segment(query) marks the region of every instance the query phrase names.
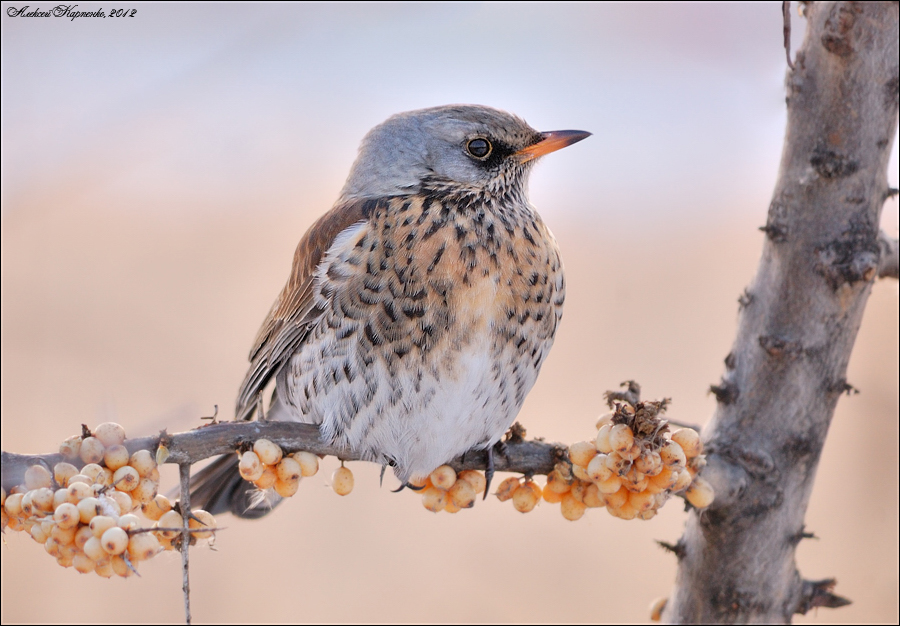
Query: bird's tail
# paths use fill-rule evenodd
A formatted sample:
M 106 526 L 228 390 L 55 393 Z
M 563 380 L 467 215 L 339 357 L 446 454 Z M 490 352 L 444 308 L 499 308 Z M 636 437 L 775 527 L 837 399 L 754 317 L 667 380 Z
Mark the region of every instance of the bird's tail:
M 239 459 L 235 453 L 220 457 L 191 477 L 191 509 L 203 509 L 214 515 L 230 512 L 239 517 L 249 519 L 257 519 L 267 514 L 283 499 L 270 490 L 262 491 L 241 477 L 238 469 Z

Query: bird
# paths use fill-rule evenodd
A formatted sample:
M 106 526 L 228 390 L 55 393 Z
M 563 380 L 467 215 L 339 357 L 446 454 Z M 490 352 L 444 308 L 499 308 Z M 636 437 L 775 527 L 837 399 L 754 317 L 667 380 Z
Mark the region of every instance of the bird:
M 565 281 L 558 243 L 527 198 L 527 181 L 536 159 L 587 138 L 592 133 L 572 130 L 539 132 L 513 114 L 482 105 L 445 105 L 396 114 L 371 130 L 364 138 L 336 204 L 310 227 L 297 245 L 289 278 L 268 313 L 249 353 L 250 366 L 236 400 L 235 420 L 251 420 L 264 389 L 274 379 L 275 385 L 266 419 L 318 424 L 322 441 L 347 447 L 364 459 L 392 467 L 402 486 L 429 475 L 435 468 L 471 450 L 487 450 L 489 470 L 493 467 L 492 451 L 514 421 L 550 349 L 564 310 Z M 229 512 L 252 519 L 267 514 L 279 497 L 262 498 L 238 475 L 236 455 L 227 455 L 201 470 L 194 478 L 191 503 L 214 513 Z

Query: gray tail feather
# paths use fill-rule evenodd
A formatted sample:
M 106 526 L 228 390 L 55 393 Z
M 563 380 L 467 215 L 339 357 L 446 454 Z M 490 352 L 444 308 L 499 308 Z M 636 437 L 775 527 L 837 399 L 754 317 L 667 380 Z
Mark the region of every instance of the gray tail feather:
M 201 508 L 214 515 L 229 512 L 239 517 L 249 519 L 257 519 L 266 515 L 282 500 L 275 494 L 269 496 L 241 477 L 238 470 L 239 457 L 235 454 L 229 454 L 220 457 L 191 477 L 191 509 Z

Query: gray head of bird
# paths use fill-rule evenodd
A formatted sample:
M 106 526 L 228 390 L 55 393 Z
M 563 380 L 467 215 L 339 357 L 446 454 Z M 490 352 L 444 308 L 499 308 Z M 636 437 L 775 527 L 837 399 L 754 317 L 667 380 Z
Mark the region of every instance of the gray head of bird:
M 341 200 L 387 197 L 440 190 L 454 190 L 464 193 L 497 193 L 524 189 L 531 166 L 537 158 L 588 137 L 592 133 L 581 131 L 561 131 L 539 132 L 518 117 L 503 111 L 480 105 L 447 105 L 397 114 L 371 130 L 365 137 L 341 194 Z

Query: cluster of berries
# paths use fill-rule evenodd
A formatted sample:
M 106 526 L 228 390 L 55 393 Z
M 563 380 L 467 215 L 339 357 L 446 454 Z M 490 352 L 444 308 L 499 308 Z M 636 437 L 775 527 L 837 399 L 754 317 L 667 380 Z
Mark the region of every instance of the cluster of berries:
M 61 446 L 60 452 L 73 463 L 59 461 L 51 471 L 43 465 L 33 465 L 25 472 L 23 484 L 2 492 L 2 528 L 26 532 L 64 567 L 73 567 L 81 573 L 95 572 L 102 577 L 128 577 L 136 573 L 136 565 L 164 550 L 178 547 L 182 530 L 182 517 L 165 496 L 158 495 L 159 474 L 156 461 L 148 450 L 139 450 L 130 456 L 124 445 L 125 431 L 119 424 L 105 423 L 84 435 L 67 439 Z M 199 530 L 192 535 L 198 539 L 211 537 L 216 527 L 213 516 L 202 510 L 193 511 L 189 526 Z M 148 519 L 158 521 L 152 528 L 142 527 L 141 520 L 135 513 L 140 508 Z M 83 464 L 80 470 L 74 463 Z
M 483 493 L 486 487 L 486 479 L 484 474 L 476 470 L 465 470 L 458 473 L 448 465 L 442 465 L 436 469 L 423 481 L 411 484 L 421 495 L 423 506 L 428 510 L 434 512 L 444 511 L 450 513 L 457 513 L 460 509 L 472 508 L 479 495 Z
M 587 508 L 605 507 L 610 514 L 621 519 L 651 519 L 673 493 L 681 493 L 697 509 L 705 508 L 713 501 L 714 493 L 709 483 L 696 475 L 706 463 L 699 434 L 690 428 L 683 428 L 670 433 L 666 421 L 660 417 L 666 402 L 646 401 L 635 404 L 617 403 L 615 411 L 600 418 L 597 424 L 598 434 L 593 442 L 578 442 L 569 447 L 567 460 L 560 461 L 548 476 L 546 485 L 542 488 L 531 480 L 511 478 L 501 483 L 496 495 L 502 501 L 511 499 L 516 509 L 524 513 L 532 510 L 542 498 L 549 503 L 558 503 L 565 518 L 573 521 L 581 518 Z
M 300 451 L 286 456 L 280 446 L 267 439 L 260 439 L 253 444 L 252 448 L 240 453 L 239 470 L 242 477 L 262 490 L 273 489 L 280 497 L 291 497 L 298 491 L 301 478 L 315 475 L 319 468 L 319 457 L 310 452 Z M 332 489 L 340 496 L 348 495 L 354 487 L 354 478 L 350 469 L 342 465 L 332 476 Z

